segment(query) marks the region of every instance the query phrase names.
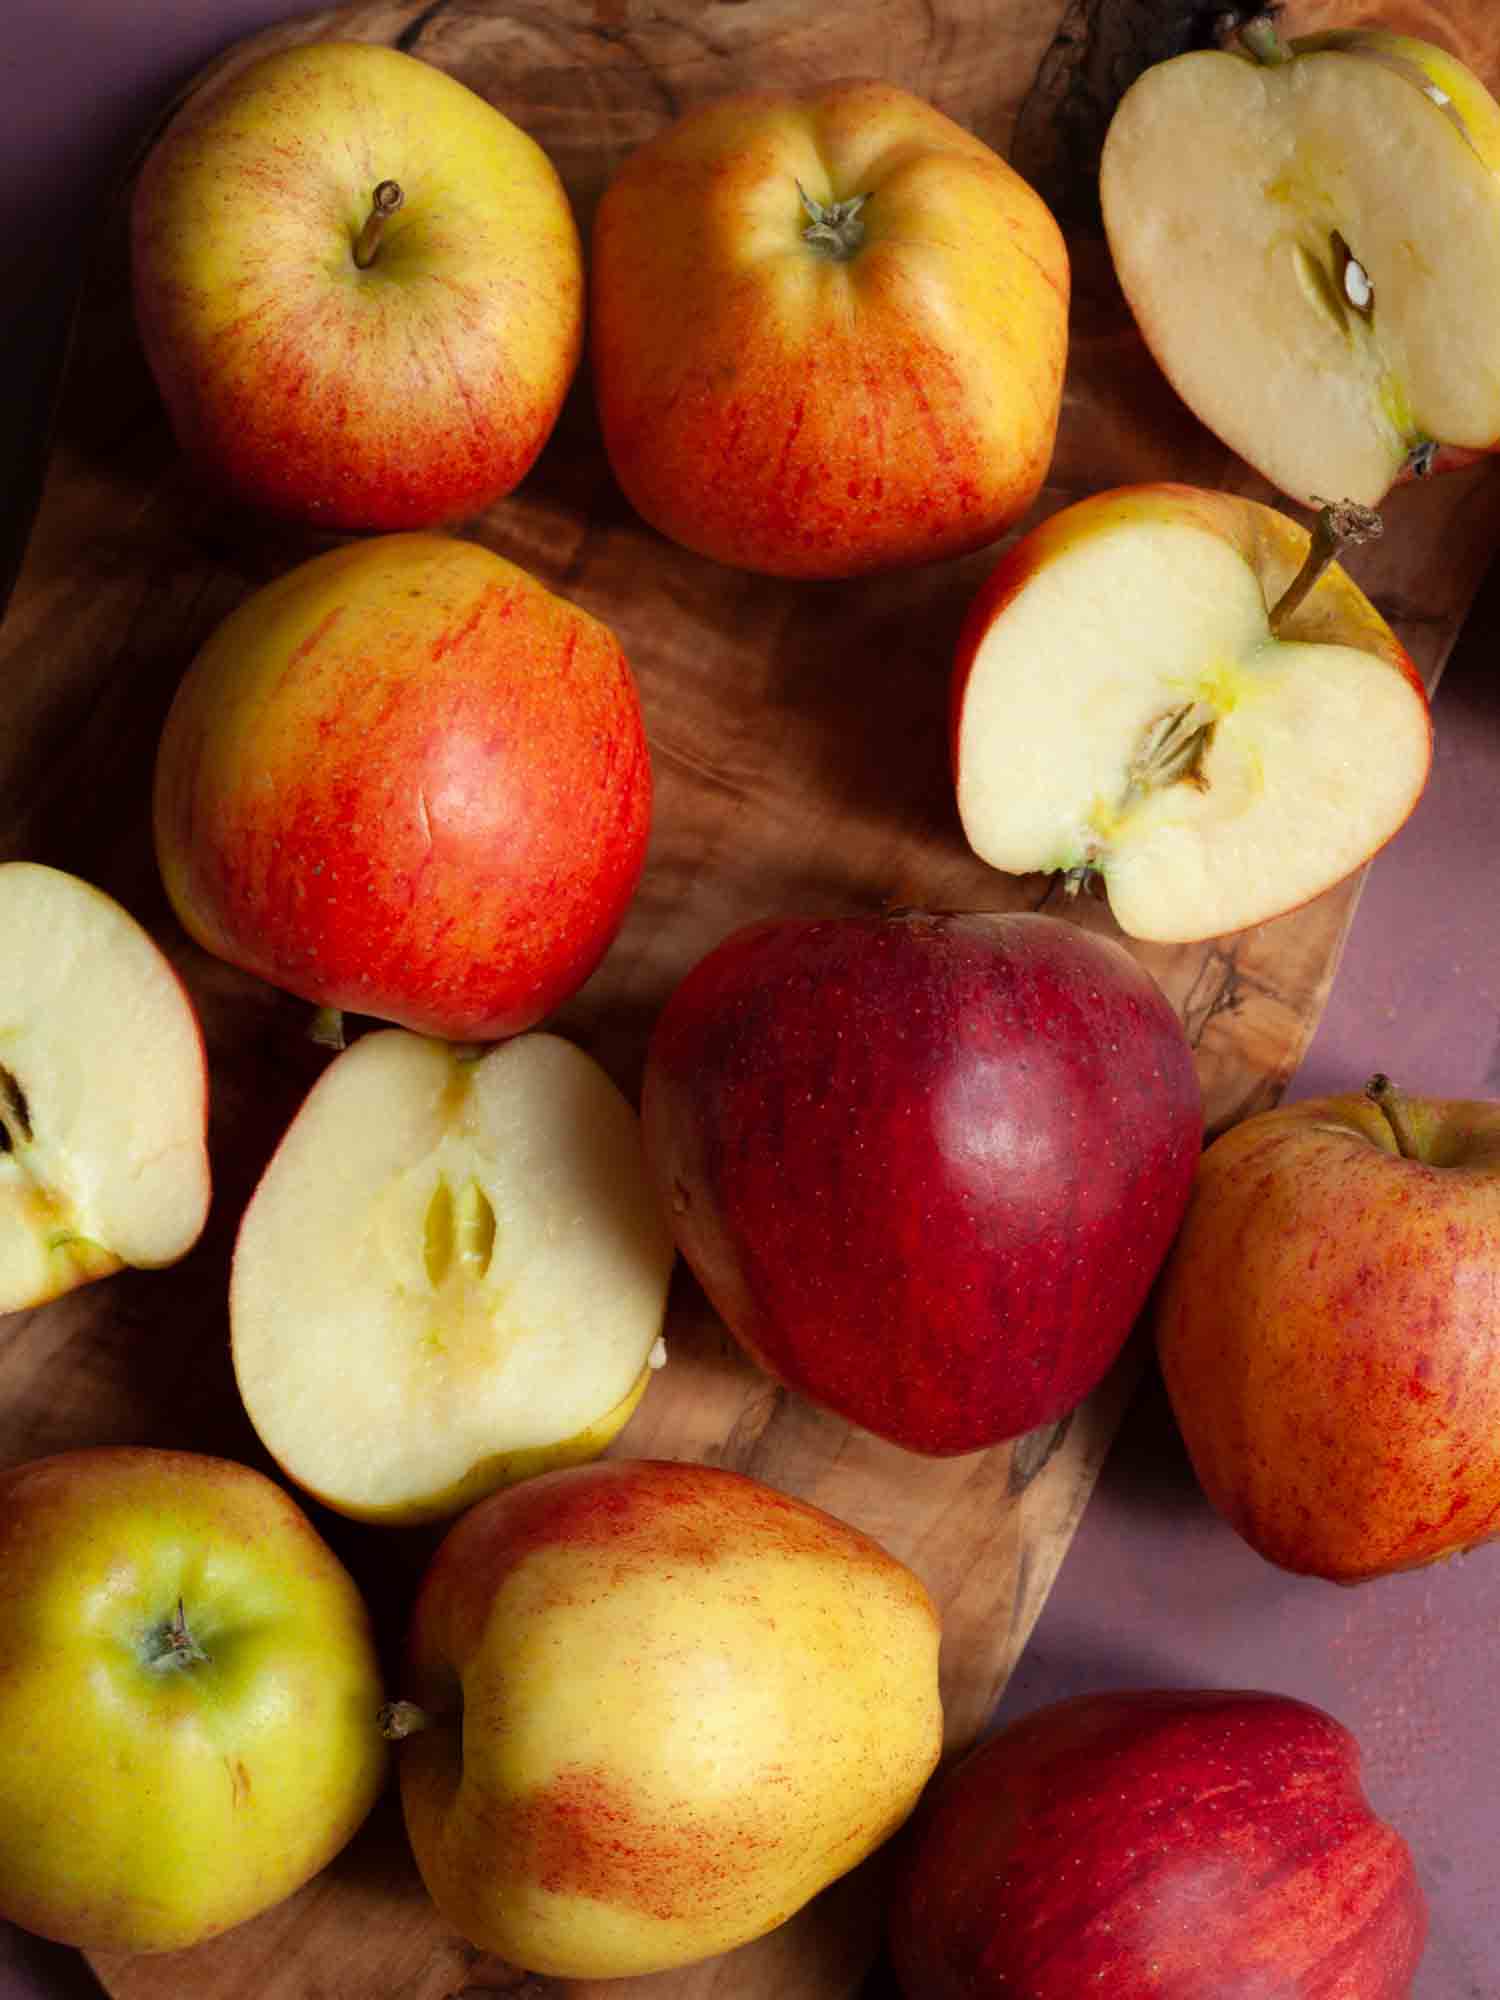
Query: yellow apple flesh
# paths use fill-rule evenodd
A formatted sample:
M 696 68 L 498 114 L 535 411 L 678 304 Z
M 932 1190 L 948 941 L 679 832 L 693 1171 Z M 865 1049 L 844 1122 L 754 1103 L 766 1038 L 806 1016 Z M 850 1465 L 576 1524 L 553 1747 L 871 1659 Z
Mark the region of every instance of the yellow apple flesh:
M 635 1113 L 599 1065 L 574 1045 L 549 1034 L 522 1035 L 481 1054 L 392 1029 L 365 1036 L 332 1063 L 288 1130 L 245 1214 L 234 1254 L 230 1299 L 233 1360 L 243 1402 L 264 1444 L 291 1478 L 331 1507 L 357 1518 L 408 1522 L 446 1517 L 507 1482 L 597 1455 L 629 1419 L 657 1361 L 674 1246 L 645 1169 Z
M 1337 563 L 1272 630 L 1271 616 L 1308 554 L 1308 532 L 1275 510 L 1236 496 L 1165 484 L 1103 492 L 1058 513 L 1009 550 L 973 603 L 958 649 L 953 701 L 953 746 L 959 813 L 969 842 L 982 859 L 1005 871 L 1101 875 L 1114 916 L 1128 936 L 1185 943 L 1235 931 L 1295 908 L 1350 873 L 1398 830 L 1423 790 L 1432 755 L 1428 703 L 1415 669 L 1386 623 Z
M 1235 51 L 1198 51 L 1148 69 L 1120 101 L 1101 161 L 1101 202 L 1117 274 L 1145 340 L 1178 393 L 1208 427 L 1282 492 L 1302 503 L 1348 499 L 1375 506 L 1413 460 L 1440 446 L 1486 451 L 1500 439 L 1500 114 L 1480 80 L 1448 53 L 1411 38 L 1352 30 L 1288 43 L 1285 60 L 1264 63 Z
M 531 1971 L 566 1979 L 607 1979 L 677 1966 L 725 1951 L 775 1927 L 889 1836 L 910 1812 L 939 1755 L 938 1619 L 919 1579 L 860 1531 L 754 1480 L 704 1464 L 617 1460 L 533 1480 L 480 1504 L 451 1529 L 425 1578 L 413 1612 L 405 1687 L 420 1727 L 399 1749 L 403 1805 L 417 1863 L 443 1918 L 469 1940 Z
M 36 1305 L 125 1266 L 159 1267 L 188 1252 L 204 1227 L 210 1198 L 206 1061 L 196 1010 L 172 968 L 149 934 L 113 898 L 69 873 L 26 861 L 0 865 L 0 1314 Z

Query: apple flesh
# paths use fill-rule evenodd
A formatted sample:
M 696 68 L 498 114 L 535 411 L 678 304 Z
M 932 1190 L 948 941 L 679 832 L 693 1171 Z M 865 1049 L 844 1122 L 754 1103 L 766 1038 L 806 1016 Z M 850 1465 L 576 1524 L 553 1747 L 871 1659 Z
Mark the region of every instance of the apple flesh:
M 38 1934 L 93 1951 L 160 1952 L 195 1944 L 272 1907 L 317 1873 L 352 1837 L 379 1793 L 389 1760 L 378 1722 L 382 1689 L 368 1617 L 354 1583 L 299 1509 L 273 1481 L 242 1465 L 190 1453 L 116 1447 L 64 1453 L 0 1472 L 0 1915 Z
M 1069 267 L 1063 237 L 1041 198 L 989 146 L 908 91 L 865 79 L 806 92 L 740 92 L 689 112 L 627 159 L 600 200 L 592 243 L 590 354 L 604 443 L 623 492 L 645 519 L 683 545 L 718 561 L 776 575 L 837 578 L 953 556 L 991 542 L 1033 503 L 1052 459 L 1066 358 Z
M 69 873 L 27 861 L 0 866 L 0 1314 L 35 1306 L 128 1265 L 152 1268 L 174 1263 L 197 1242 L 209 1208 L 208 1093 L 204 1048 L 196 1008 L 162 952 L 141 925 L 110 896 Z
M 178 689 L 157 752 L 155 837 L 165 888 L 187 931 L 210 952 L 320 1006 L 366 1014 L 444 1039 L 489 1041 L 533 1027 L 593 972 L 623 919 L 643 866 L 651 808 L 651 767 L 634 679 L 612 632 L 485 547 L 452 538 L 409 534 L 344 546 L 301 565 L 252 595 L 209 637 Z
M 1156 1340 L 1167 1391 L 1196 1472 L 1210 1500 L 1255 1550 L 1286 1569 L 1348 1583 L 1432 1563 L 1500 1535 L 1500 1321 L 1495 1306 L 1500 1254 L 1500 1103 L 1410 1098 L 1381 1077 L 1367 1093 L 1297 1102 L 1245 1121 L 1208 1147 L 1181 1234 L 1164 1271 L 1155 1311 Z
M 366 43 L 320 40 L 275 53 L 192 97 L 146 160 L 135 193 L 132 221 L 133 287 L 141 339 L 180 444 L 211 484 L 243 501 L 335 531 L 412 529 L 475 514 L 512 489 L 531 467 L 554 424 L 582 349 L 583 285 L 580 242 L 564 190 L 542 149 L 498 111 L 445 72 L 397 50 Z
M 521 1036 L 480 1054 L 390 1029 L 363 1037 L 331 1064 L 296 1117 L 243 1216 L 229 1292 L 233 1359 L 242 1400 L 263 1443 L 290 1477 L 329 1506 L 356 1517 L 415 1522 L 452 1514 L 502 1483 L 600 1452 L 634 1411 L 659 1348 L 674 1246 L 644 1164 L 635 1113 L 599 1065 L 574 1045 L 546 1033 Z
M 1099 876 L 1123 932 L 1153 942 L 1193 942 L 1246 928 L 1294 909 L 1349 875 L 1400 828 L 1423 791 L 1432 758 L 1428 701 L 1414 666 L 1384 620 L 1337 563 L 1326 568 L 1298 604 L 1279 607 L 1310 553 L 1309 533 L 1275 509 L 1232 495 L 1161 483 L 1099 493 L 1056 514 L 1007 552 L 973 602 L 958 647 L 952 694 L 952 749 L 958 809 L 966 839 L 982 859 L 1005 872 L 1063 871 L 1072 881 Z
M 1153 980 L 1120 945 L 1043 914 L 998 917 L 901 912 L 883 916 L 769 921 L 736 931 L 686 976 L 663 1009 L 649 1046 L 641 1113 L 647 1153 L 681 1250 L 731 1332 L 761 1366 L 791 1388 L 897 1445 L 937 1456 L 978 1450 L 1061 1417 L 1090 1393 L 1119 1354 L 1184 1210 L 1201 1142 L 1201 1102 L 1192 1053 L 1180 1023 Z
M 937 1612 L 919 1579 L 869 1537 L 816 1508 L 739 1474 L 703 1464 L 618 1460 L 544 1475 L 480 1502 L 451 1528 L 423 1580 L 411 1618 L 404 1700 L 391 1709 L 407 1830 L 425 1883 L 445 1921 L 470 1941 L 532 1972 L 562 1979 L 606 1979 L 667 1969 L 720 1953 L 771 1930 L 875 1848 L 906 1818 L 936 1763 L 941 1743 Z
M 902 1987 L 911 2000 L 1074 2000 L 1089 1992 L 1130 2000 L 1406 2000 L 1425 1942 L 1428 1914 L 1409 1850 L 1399 1834 L 1375 1814 L 1360 1784 L 1358 1742 L 1336 1719 L 1298 1700 L 1258 1692 L 1132 1691 L 1081 1696 L 1034 1712 L 988 1740 L 942 1779 L 913 1821 L 891 1909 L 891 1948 Z
M 1099 192 L 1118 280 L 1147 344 L 1179 395 L 1211 430 L 1283 493 L 1307 506 L 1335 497 L 1376 505 L 1410 465 L 1431 462 L 1437 446 L 1489 450 L 1500 437 L 1500 333 L 1493 302 L 1500 293 L 1500 110 L 1477 77 L 1444 51 L 1409 37 L 1349 30 L 1280 44 L 1272 34 L 1249 38 L 1267 59 L 1232 50 L 1192 52 L 1147 70 L 1122 97 L 1103 146 Z

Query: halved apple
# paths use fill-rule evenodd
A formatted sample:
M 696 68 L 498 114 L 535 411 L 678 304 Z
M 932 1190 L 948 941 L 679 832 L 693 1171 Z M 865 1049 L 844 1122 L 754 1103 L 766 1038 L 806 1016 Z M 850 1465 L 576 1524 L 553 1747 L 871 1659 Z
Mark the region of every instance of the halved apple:
M 1097 872 L 1122 931 L 1145 940 L 1183 943 L 1233 932 L 1293 909 L 1352 872 L 1400 827 L 1423 790 L 1432 754 L 1428 700 L 1408 656 L 1376 610 L 1336 563 L 1289 597 L 1314 538 L 1279 511 L 1236 496 L 1167 484 L 1107 491 L 1056 514 L 1011 549 L 975 599 L 961 637 L 953 689 L 952 740 L 960 821 L 977 855 L 1008 872 L 1065 871 L 1075 882 Z
M 185 1255 L 202 1231 L 210 1201 L 207 1071 L 200 1025 L 192 1001 L 161 950 L 137 920 L 109 895 L 68 872 L 17 860 L 0 865 L 0 1313 L 37 1305 L 126 1266 L 160 1267 Z
M 1322 495 L 1376 505 L 1402 474 L 1492 448 L 1500 438 L 1500 109 L 1478 78 L 1444 49 L 1380 31 L 1343 31 L 1282 44 L 1266 22 L 1244 31 L 1246 49 L 1188 53 L 1147 70 L 1121 98 L 1104 145 L 1099 193 L 1118 279 L 1147 344 L 1176 391 L 1206 425 L 1279 490 L 1307 505 Z
M 233 1360 L 243 1402 L 260 1439 L 290 1478 L 333 1508 L 357 1518 L 413 1521 L 443 1518 L 513 1479 L 595 1456 L 625 1424 L 657 1361 L 674 1245 L 643 1163 L 636 1113 L 600 1066 L 577 1046 L 551 1034 L 532 1033 L 478 1052 L 393 1029 L 366 1036 L 334 1060 L 299 1110 L 247 1208 L 235 1248 L 230 1299 Z

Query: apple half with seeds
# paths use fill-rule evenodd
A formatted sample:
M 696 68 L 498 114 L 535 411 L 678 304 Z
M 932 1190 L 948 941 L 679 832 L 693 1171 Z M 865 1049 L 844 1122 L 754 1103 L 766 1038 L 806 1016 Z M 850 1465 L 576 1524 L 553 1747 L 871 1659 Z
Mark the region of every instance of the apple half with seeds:
M 207 1074 L 201 1029 L 193 1003 L 164 954 L 137 920 L 106 893 L 64 870 L 15 860 L 0 869 L 0 1314 L 35 1306 L 127 1266 L 164 1267 L 185 1255 L 202 1233 L 210 1201 Z
M 1139 940 L 1182 944 L 1235 932 L 1297 908 L 1350 874 L 1398 831 L 1423 792 L 1432 754 L 1427 694 L 1401 643 L 1331 554 L 1347 540 L 1378 532 L 1379 518 L 1353 506 L 1324 509 L 1313 535 L 1273 508 L 1233 495 L 1162 483 L 1111 490 L 1058 512 L 1007 552 L 972 604 L 959 644 L 952 697 L 952 749 L 960 820 L 971 847 L 987 864 L 1014 874 L 1063 871 L 1071 888 L 1098 876 L 1120 929 Z
M 1344 30 L 1283 42 L 1265 18 L 1240 30 L 1241 47 L 1189 53 L 1147 69 L 1122 97 L 1106 137 L 1100 172 L 1101 207 L 1117 275 L 1145 342 L 1177 393 L 1214 433 L 1283 493 L 1304 504 L 1345 497 L 1374 507 L 1401 477 L 1493 448 L 1500 437 L 1500 107 L 1466 65 L 1433 44 L 1376 30 Z
M 599 1064 L 569 1041 L 539 1032 L 475 1051 L 394 1029 L 367 1034 L 332 1062 L 293 1120 L 246 1210 L 234 1253 L 230 1301 L 233 1361 L 243 1404 L 263 1444 L 292 1480 L 333 1509 L 356 1518 L 405 1522 L 440 1519 L 520 1477 L 595 1457 L 626 1423 L 664 1353 L 661 1334 L 674 1249 L 644 1163 L 636 1113 Z

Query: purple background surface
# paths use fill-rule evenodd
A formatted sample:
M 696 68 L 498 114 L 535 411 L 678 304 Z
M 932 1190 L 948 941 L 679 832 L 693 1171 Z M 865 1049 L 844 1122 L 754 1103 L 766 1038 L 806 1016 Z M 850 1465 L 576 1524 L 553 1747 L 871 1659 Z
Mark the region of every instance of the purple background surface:
M 1433 1909 L 1433 1929 L 1416 2000 L 1497 2000 L 1500 1984 L 1500 1733 L 1493 1720 L 1500 1611 L 1500 1546 L 1436 1570 L 1346 1590 L 1280 1574 L 1241 1544 L 1200 1498 L 1154 1376 L 1132 1410 L 1028 1650 L 999 1710 L 1002 1721 L 1074 1691 L 1144 1685 L 1272 1688 L 1323 1705 L 1352 1727 L 1364 1743 L 1367 1788 L 1412 1844 Z M 1372 871 L 1327 1011 L 1293 1089 L 1300 1097 L 1356 1086 L 1377 1068 L 1426 1093 L 1500 1096 L 1500 934 L 1491 918 L 1500 845 L 1500 686 L 1493 663 L 1500 611 L 1500 570 L 1488 582 L 1436 699 L 1437 758 L 1424 802 Z M 0 497 L 12 497 L 32 473 L 25 456 L 95 203 L 169 93 L 208 56 L 249 30 L 313 8 L 271 0 L 8 0 L 0 69 L 0 178 L 7 220 L 0 248 L 0 349 L 8 390 L 0 431 Z M 49 2000 L 98 1992 L 77 1957 L 0 1925 L 0 2000 Z M 176 1996 L 170 1960 L 162 1962 L 160 1992 Z

